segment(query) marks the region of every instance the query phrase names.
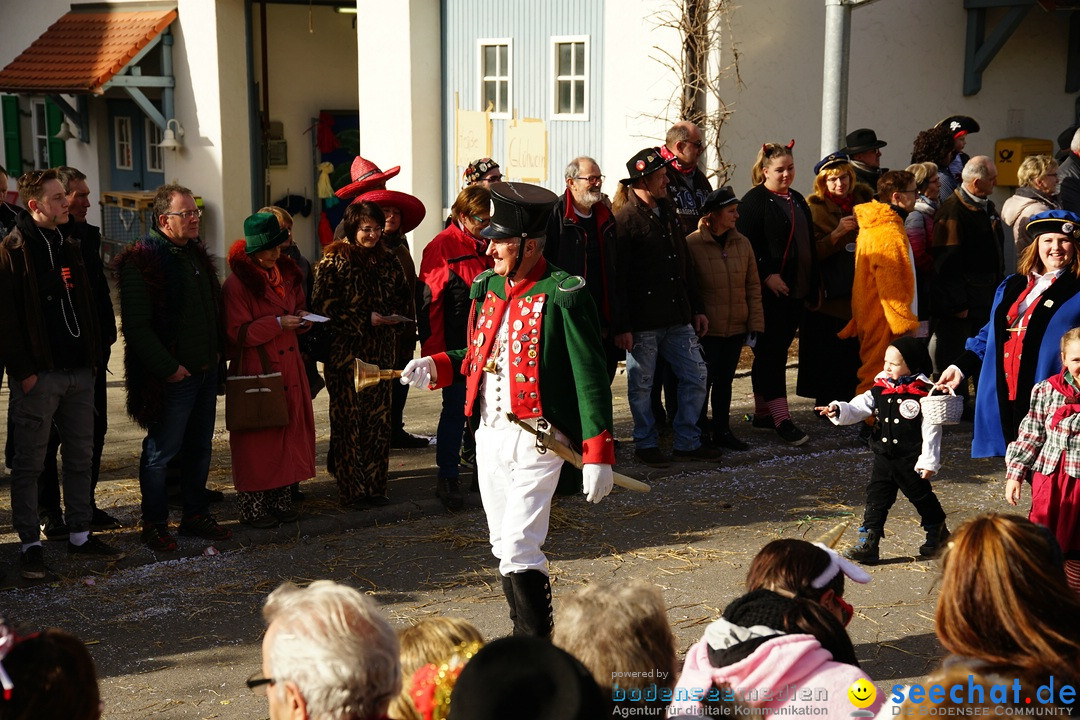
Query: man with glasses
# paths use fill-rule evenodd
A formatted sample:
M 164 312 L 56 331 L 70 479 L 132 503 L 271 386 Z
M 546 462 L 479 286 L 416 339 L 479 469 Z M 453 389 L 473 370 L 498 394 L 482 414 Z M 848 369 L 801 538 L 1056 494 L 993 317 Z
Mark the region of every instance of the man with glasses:
M 667 166 L 668 188 L 668 197 L 674 204 L 684 235 L 688 235 L 698 229 L 698 222 L 702 214 L 700 208 L 713 189 L 705 175 L 698 165 L 704 146 L 702 133 L 696 124 L 686 121 L 681 121 L 674 124 L 668 131 L 665 138 L 665 145 L 660 148 L 661 155 L 671 163 Z
M 402 680 L 397 636 L 371 599 L 352 588 L 327 580 L 319 580 L 302 589 L 287 582 L 268 595 L 262 613 L 268 625 L 262 644 L 262 671 L 246 680 L 253 693 L 267 694 L 270 720 L 301 720 L 331 718 L 355 718 L 359 720 L 373 720 L 386 717 L 390 702 L 400 691 Z
M 178 547 L 168 528 L 167 464 L 179 454 L 183 511 L 179 534 L 211 540 L 227 540 L 233 533 L 217 523 L 209 513 L 206 484 L 210 463 L 219 383 L 224 381 L 222 320 L 220 288 L 215 266 L 199 238 L 201 213 L 190 190 L 174 183 L 158 187 L 152 207 L 156 225 L 146 236 L 123 251 L 115 260 L 119 279 L 122 327 L 125 337 L 125 379 L 129 415 L 147 431 L 140 461 L 140 487 L 142 495 L 142 541 L 153 550 L 172 551 Z
M 548 223 L 547 238 L 543 254 L 548 261 L 571 274 L 584 277 L 599 313 L 609 379 L 613 379 L 619 361 L 625 354 L 614 345 L 612 328 L 617 324 L 614 319 L 618 311 L 615 290 L 615 220 L 601 189 L 604 179 L 599 166 L 593 158 L 582 156 L 574 159 L 566 166 L 564 174 L 567 189 L 560 202 L 555 204 Z
M 108 368 L 112 344 L 116 341 L 117 332 L 110 290 L 100 255 L 101 234 L 99 228 L 86 222 L 90 192 L 85 174 L 73 167 L 63 166 L 57 169 L 58 177 L 64 187 L 69 205 L 69 220 L 60 229 L 68 236 L 78 240 L 91 285 L 101 333 L 101 368 Z M 61 512 L 60 475 L 57 463 L 57 455 L 62 438 L 54 424 L 45 458 L 45 467 L 38 484 L 39 496 L 38 510 L 43 532 L 48 540 L 66 540 L 69 532 Z M 91 527 L 94 531 L 121 528 L 118 520 L 96 506 L 94 492 L 98 483 L 101 457 L 107 428 L 107 414 L 106 372 L 99 372 L 95 377 L 94 400 L 95 407 L 93 449 L 91 468 L 91 500 L 94 504 Z
M 0 353 L 11 379 L 9 406 L 13 451 L 11 482 L 12 522 L 21 542 L 20 566 L 23 579 L 43 579 L 46 572 L 38 522 L 38 480 L 43 468 L 50 432 L 54 422 L 63 440 L 64 486 L 68 529 L 68 553 L 116 558 L 123 554 L 89 534 L 92 515 L 91 468 L 94 422 L 94 376 L 103 372 L 101 335 L 92 284 L 77 240 L 60 230 L 69 220 L 69 202 L 55 169 L 23 174 L 18 183 L 20 197 L 27 210 L 0 244 Z

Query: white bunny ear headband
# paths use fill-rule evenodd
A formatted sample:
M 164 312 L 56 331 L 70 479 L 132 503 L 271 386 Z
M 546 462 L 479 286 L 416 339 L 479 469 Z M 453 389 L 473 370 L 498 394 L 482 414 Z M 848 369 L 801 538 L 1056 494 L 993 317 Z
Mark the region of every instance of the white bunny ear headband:
M 816 542 L 812 544 L 825 551 L 830 556 L 830 563 L 820 575 L 812 581 L 811 586 L 819 590 L 831 582 L 841 571 L 854 582 L 865 584 L 871 580 L 871 576 L 863 569 L 838 553 L 833 549 L 820 542 Z

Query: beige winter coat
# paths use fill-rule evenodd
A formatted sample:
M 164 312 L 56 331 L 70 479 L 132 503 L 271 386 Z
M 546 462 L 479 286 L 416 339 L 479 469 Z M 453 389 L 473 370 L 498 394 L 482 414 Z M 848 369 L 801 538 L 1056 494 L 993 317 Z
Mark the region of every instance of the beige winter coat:
M 761 289 L 755 257 L 748 239 L 732 228 L 721 242 L 714 238 L 708 228 L 706 220 L 702 218 L 696 231 L 687 237 L 687 244 L 692 258 L 698 286 L 708 320 L 708 335 L 724 337 L 764 331 L 764 318 L 761 295 Z

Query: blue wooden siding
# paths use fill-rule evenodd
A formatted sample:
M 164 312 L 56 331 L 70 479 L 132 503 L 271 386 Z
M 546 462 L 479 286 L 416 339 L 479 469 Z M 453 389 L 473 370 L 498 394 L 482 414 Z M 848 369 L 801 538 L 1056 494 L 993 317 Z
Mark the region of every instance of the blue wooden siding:
M 480 60 L 476 42 L 482 38 L 512 38 L 511 56 L 511 114 L 516 110 L 517 116 L 544 119 L 548 133 L 548 178 L 544 185 L 559 193 L 565 189 L 562 172 L 567 162 L 577 155 L 601 155 L 601 131 L 600 82 L 603 52 L 603 0 L 442 0 L 443 52 L 443 155 L 444 205 L 450 206 L 460 189 L 462 168 L 454 166 L 454 112 L 455 92 L 461 109 L 479 110 Z M 552 61 L 552 40 L 553 36 L 588 36 L 589 74 L 588 98 L 589 112 L 587 121 L 551 119 L 554 72 Z M 505 129 L 511 120 L 493 119 L 492 124 L 492 156 L 502 164 L 505 153 Z

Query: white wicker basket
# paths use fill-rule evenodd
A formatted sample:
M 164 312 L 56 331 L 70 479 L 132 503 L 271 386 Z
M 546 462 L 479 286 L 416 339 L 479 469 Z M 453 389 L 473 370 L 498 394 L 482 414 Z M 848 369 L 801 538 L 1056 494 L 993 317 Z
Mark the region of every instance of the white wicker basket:
M 947 388 L 947 394 L 933 395 L 937 388 L 933 388 L 928 395 L 920 399 L 921 409 L 929 423 L 939 425 L 954 425 L 959 423 L 963 412 L 964 402 L 963 398 L 955 394 L 952 389 Z

